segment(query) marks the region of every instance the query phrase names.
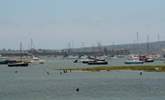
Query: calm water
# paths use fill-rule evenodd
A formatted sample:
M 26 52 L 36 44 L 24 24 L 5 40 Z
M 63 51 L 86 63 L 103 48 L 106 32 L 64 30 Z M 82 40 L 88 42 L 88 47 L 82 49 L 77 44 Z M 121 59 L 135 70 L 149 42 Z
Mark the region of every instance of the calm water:
M 0 65 L 0 100 L 165 100 L 165 73 L 149 72 L 143 72 L 143 76 L 140 76 L 138 71 L 133 72 L 131 71 L 125 71 L 103 72 L 75 72 L 63 74 L 61 75 L 59 71 L 53 70 L 57 68 L 68 67 L 84 67 L 87 65 L 74 64 L 69 60 L 48 59 L 47 63 L 42 65 L 31 65 L 26 68 L 10 68 L 4 65 Z M 76 88 L 79 88 L 79 92 L 76 92 Z

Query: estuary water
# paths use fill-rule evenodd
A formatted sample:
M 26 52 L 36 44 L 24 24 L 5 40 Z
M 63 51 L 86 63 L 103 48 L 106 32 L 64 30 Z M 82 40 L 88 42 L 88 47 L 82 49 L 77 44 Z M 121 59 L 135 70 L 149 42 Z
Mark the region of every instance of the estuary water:
M 48 59 L 46 63 L 41 65 L 37 64 L 30 65 L 29 67 L 15 68 L 11 68 L 4 65 L 0 65 L 0 100 L 165 100 L 165 73 L 161 72 L 143 72 L 143 75 L 139 75 L 139 71 L 121 71 L 99 72 L 76 72 L 62 73 L 58 70 L 54 70 L 57 68 L 70 67 L 87 67 L 87 65 L 73 64 L 70 60 Z M 79 91 L 75 91 L 78 87 Z

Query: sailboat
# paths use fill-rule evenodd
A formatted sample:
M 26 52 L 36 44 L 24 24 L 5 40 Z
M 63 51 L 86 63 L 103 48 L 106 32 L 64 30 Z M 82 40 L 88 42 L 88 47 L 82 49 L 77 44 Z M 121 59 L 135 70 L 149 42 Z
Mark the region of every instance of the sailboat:
M 138 50 L 138 54 L 136 55 L 129 55 L 128 58 L 124 63 L 127 64 L 143 64 L 144 62 L 145 61 L 141 60 L 139 54 L 140 56 L 139 47 L 139 41 L 138 43 L 139 39 L 139 33 L 137 32 L 136 36 L 137 34 L 137 48 L 133 48 Z
M 141 61 L 139 57 L 139 55 L 129 55 L 128 58 L 124 63 L 127 64 L 143 64 L 144 62 L 145 61 Z
M 22 52 L 22 43 L 20 43 L 20 54 L 21 52 L 20 56 L 20 60 L 17 61 L 13 63 L 9 63 L 8 66 L 9 67 L 26 67 L 30 64 L 29 63 L 22 60 L 22 55 L 23 57 Z
M 35 64 L 44 64 L 45 62 L 45 60 L 41 59 L 41 58 L 36 56 L 33 54 L 33 50 L 35 50 L 33 40 L 31 38 L 30 43 L 31 41 L 31 46 L 30 55 L 31 53 L 30 63 Z

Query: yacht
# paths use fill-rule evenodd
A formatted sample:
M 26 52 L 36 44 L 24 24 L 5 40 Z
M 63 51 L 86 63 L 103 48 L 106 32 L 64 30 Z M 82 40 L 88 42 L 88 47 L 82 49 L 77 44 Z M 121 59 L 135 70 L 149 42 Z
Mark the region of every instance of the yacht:
M 32 56 L 32 58 L 30 62 L 30 63 L 34 64 L 32 63 L 37 64 L 44 64 L 45 62 L 46 61 L 39 58 L 40 57 Z
M 137 59 L 128 59 L 130 60 L 126 60 L 125 63 L 126 64 L 143 64 L 145 62 Z

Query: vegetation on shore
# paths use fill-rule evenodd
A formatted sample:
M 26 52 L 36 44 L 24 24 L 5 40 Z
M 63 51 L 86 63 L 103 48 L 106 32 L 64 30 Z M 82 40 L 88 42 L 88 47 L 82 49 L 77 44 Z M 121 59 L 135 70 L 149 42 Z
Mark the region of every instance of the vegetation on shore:
M 80 71 L 93 71 L 91 72 L 100 71 L 112 71 L 123 70 L 138 71 L 154 72 L 165 72 L 165 65 L 145 65 L 141 66 L 101 66 L 95 67 L 81 68 L 73 68 L 59 69 L 60 70 L 65 70 Z

